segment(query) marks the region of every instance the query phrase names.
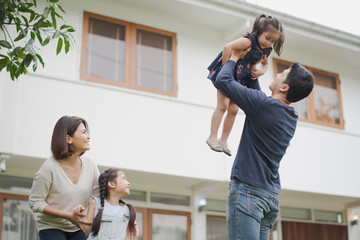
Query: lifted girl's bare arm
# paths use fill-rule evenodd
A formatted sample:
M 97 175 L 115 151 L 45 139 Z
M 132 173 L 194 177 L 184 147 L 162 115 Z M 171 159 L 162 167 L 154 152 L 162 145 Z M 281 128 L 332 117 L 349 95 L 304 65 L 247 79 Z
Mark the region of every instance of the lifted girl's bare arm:
M 224 46 L 222 57 L 222 65 L 224 65 L 229 59 L 231 54 L 235 51 L 243 50 L 247 49 L 251 47 L 251 40 L 247 38 L 243 37 L 232 42 L 228 43 Z
M 255 80 L 256 79 L 263 75 L 267 70 L 268 68 L 268 59 L 266 56 L 258 63 L 261 63 L 261 65 L 260 69 L 257 69 L 256 66 L 258 64 L 253 64 L 251 70 L 251 79 Z

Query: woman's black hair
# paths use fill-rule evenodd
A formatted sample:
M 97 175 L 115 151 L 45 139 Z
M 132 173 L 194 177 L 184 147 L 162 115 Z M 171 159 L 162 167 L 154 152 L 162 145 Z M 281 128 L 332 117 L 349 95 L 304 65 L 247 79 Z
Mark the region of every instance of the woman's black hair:
M 118 175 L 121 170 L 114 168 L 110 168 L 105 171 L 99 176 L 100 198 L 101 207 L 99 210 L 96 216 L 92 225 L 92 232 L 94 236 L 96 236 L 100 230 L 102 214 L 103 212 L 105 199 L 107 198 L 108 194 L 108 182 L 111 181 L 115 181 Z M 125 203 L 124 201 L 120 199 L 119 203 L 126 205 L 129 209 L 130 215 L 129 223 L 128 227 L 130 232 L 134 231 L 135 225 L 134 225 L 136 218 L 136 211 L 134 207 L 130 204 Z
M 82 118 L 74 116 L 62 116 L 57 122 L 54 128 L 52 136 L 51 144 L 51 148 L 53 155 L 56 160 L 66 159 L 76 152 L 76 150 L 72 145 L 67 143 L 67 135 L 73 137 L 77 129 L 82 122 L 88 132 L 88 125 L 86 121 Z M 80 155 L 84 154 L 83 151 Z

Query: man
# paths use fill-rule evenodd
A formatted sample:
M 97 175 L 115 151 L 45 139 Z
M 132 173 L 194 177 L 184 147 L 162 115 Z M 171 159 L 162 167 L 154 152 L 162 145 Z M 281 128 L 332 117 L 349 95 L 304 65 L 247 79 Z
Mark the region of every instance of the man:
M 294 134 L 297 123 L 298 116 L 295 110 L 289 104 L 300 100 L 308 96 L 313 89 L 314 81 L 313 75 L 298 63 L 293 64 L 290 68 L 278 73 L 269 87 L 272 93 L 270 97 L 258 89 L 247 88 L 236 82 L 233 76 L 235 64 L 239 58 L 246 54 L 246 51 L 233 53 L 228 62 L 224 65 L 215 82 L 215 86 L 242 109 L 246 115 L 245 122 L 237 154 L 232 168 L 227 210 L 227 225 L 230 240 L 269 240 L 270 230 L 276 221 L 278 213 L 278 195 L 281 191 L 280 181 L 278 169 L 281 160 Z

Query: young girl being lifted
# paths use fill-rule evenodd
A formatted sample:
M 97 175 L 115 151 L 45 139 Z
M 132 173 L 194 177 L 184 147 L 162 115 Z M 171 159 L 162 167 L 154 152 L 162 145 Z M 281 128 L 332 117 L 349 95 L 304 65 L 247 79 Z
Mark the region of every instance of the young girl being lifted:
M 208 78 L 214 83 L 221 68 L 227 61 L 233 51 L 243 50 L 248 52 L 245 57 L 238 60 L 234 74 L 236 81 L 245 86 L 255 89 L 261 89 L 258 81 L 258 77 L 264 74 L 268 67 L 268 58 L 273 48 L 279 57 L 281 53 L 284 41 L 284 34 L 282 25 L 278 19 L 262 14 L 256 18 L 251 32 L 236 40 L 225 45 L 223 50 L 210 65 L 208 68 L 209 72 Z M 236 104 L 231 101 L 218 90 L 217 93 L 217 105 L 211 120 L 211 128 L 210 135 L 206 141 L 210 148 L 215 151 L 224 153 L 231 156 L 231 152 L 227 145 L 227 140 L 233 125 L 237 113 L 239 108 Z M 217 133 L 225 111 L 227 111 L 223 126 L 222 134 L 219 140 L 217 137 Z M 258 63 L 262 63 L 260 69 L 255 68 Z

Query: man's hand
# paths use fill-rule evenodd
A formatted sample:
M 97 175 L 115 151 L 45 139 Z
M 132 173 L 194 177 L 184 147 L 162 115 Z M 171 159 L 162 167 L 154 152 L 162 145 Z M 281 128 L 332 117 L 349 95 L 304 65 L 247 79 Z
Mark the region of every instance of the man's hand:
M 233 50 L 231 56 L 230 55 L 230 60 L 232 60 L 236 62 L 240 59 L 246 56 L 246 54 L 250 51 L 251 47 L 248 48 L 244 50 Z

